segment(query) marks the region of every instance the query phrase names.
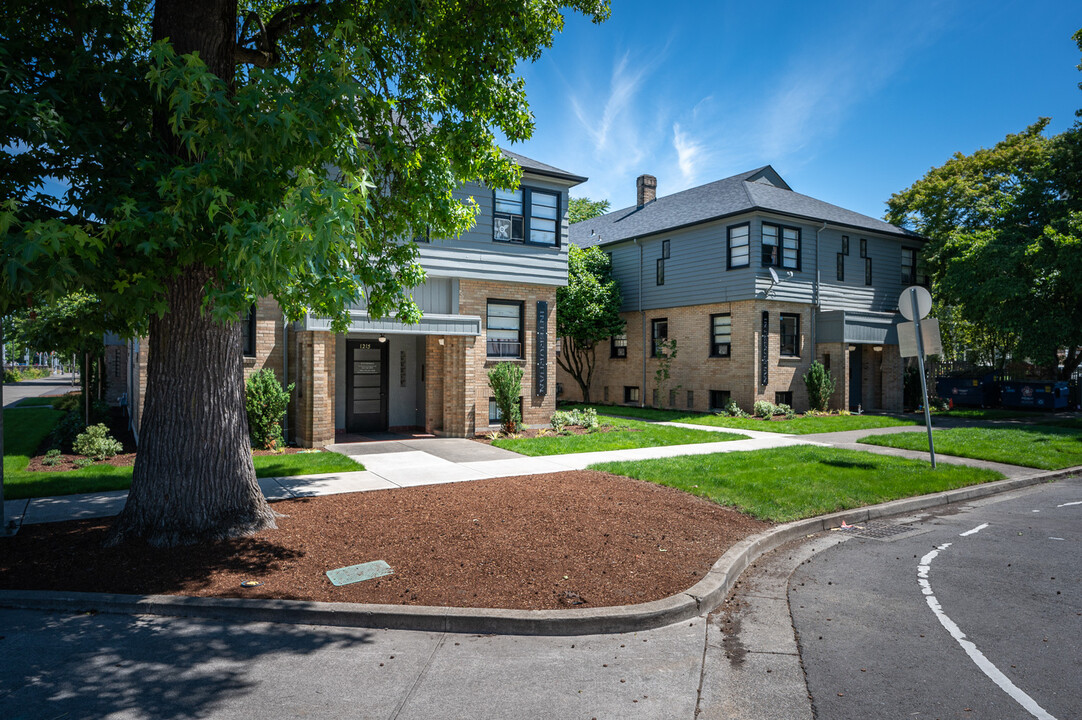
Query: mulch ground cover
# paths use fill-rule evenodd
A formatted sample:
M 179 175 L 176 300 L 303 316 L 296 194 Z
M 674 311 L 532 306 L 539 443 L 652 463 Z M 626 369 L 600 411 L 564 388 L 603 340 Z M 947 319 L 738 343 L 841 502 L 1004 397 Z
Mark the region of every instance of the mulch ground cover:
M 652 601 L 680 592 L 695 584 L 730 545 L 770 525 L 670 488 L 594 471 L 574 471 L 275 502 L 279 527 L 247 538 L 167 550 L 135 546 L 101 547 L 110 521 L 92 520 L 24 526 L 15 537 L 0 541 L 0 588 L 310 600 L 317 601 L 528 609 L 611 606 Z M 325 575 L 328 570 L 383 559 L 395 574 L 336 588 Z M 247 579 L 264 583 L 250 590 L 240 586 Z

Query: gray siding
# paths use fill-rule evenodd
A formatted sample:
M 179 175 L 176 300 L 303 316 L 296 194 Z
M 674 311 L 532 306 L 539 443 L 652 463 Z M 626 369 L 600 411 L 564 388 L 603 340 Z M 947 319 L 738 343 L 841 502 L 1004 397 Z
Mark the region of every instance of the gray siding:
M 642 309 L 647 309 L 734 301 L 751 298 L 754 290 L 755 248 L 751 267 L 727 270 L 727 227 L 749 221 L 750 216 L 741 216 L 723 221 L 717 221 L 642 240 Z M 639 247 L 631 240 L 603 247 L 604 251 L 612 253 L 614 277 L 620 282 L 623 312 L 639 310 Z M 670 241 L 670 256 L 665 262 L 665 285 L 657 285 L 657 260 L 662 257 L 664 240 Z
M 895 312 L 901 289 L 901 252 L 903 247 L 919 248 L 919 244 L 899 238 L 876 236 L 805 221 L 761 213 L 740 216 L 696 226 L 671 233 L 655 235 L 640 241 L 642 248 L 642 310 L 746 300 L 757 298 L 783 302 L 814 304 L 817 261 L 819 269 L 819 303 L 822 310 L 839 310 Z M 774 284 L 767 268 L 761 267 L 763 222 L 801 229 L 800 270 L 775 269 L 780 281 Z M 622 312 L 639 310 L 639 246 L 629 240 L 601 247 L 612 256 L 614 275 L 622 287 Z M 727 271 L 727 227 L 749 222 L 750 267 Z M 666 239 L 670 241 L 670 256 L 666 263 L 664 286 L 656 285 L 656 263 Z M 836 255 L 842 250 L 842 235 L 848 235 L 850 246 L 845 262 L 845 279 L 840 283 L 836 278 Z M 872 286 L 864 285 L 864 260 L 860 256 L 860 238 L 868 240 L 868 255 L 872 260 Z
M 493 212 L 493 191 L 475 183 L 466 183 L 453 193 L 457 199 L 465 201 L 472 196 L 480 210 L 474 226 L 458 238 L 434 239 L 429 243 L 419 245 L 420 262 L 430 277 L 452 277 L 482 280 L 495 280 L 548 285 L 567 285 L 567 214 L 568 192 L 567 184 L 524 174 L 521 184 L 560 192 L 561 226 L 561 245 L 559 249 L 544 247 L 494 242 L 492 238 Z

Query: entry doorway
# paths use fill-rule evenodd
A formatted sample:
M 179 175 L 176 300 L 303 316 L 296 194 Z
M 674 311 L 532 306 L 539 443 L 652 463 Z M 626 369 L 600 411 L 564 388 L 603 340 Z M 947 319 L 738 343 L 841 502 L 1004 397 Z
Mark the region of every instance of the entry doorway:
M 375 340 L 346 340 L 346 431 L 352 433 L 381 432 L 388 430 L 388 343 Z

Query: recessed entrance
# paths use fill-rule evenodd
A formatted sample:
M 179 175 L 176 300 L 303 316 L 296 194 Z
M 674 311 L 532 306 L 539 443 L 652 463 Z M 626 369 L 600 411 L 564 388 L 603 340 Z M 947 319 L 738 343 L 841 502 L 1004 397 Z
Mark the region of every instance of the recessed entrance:
M 377 431 L 385 431 L 388 427 L 388 342 L 381 343 L 375 340 L 346 340 L 346 431 L 358 433 Z

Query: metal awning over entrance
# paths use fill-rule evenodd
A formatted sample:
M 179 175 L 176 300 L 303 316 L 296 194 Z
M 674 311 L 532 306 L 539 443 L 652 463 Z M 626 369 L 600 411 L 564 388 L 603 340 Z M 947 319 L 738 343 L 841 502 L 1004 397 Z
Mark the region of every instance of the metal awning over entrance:
M 898 314 L 866 311 L 835 310 L 818 312 L 816 316 L 817 324 L 815 342 L 820 343 L 835 343 L 889 345 L 898 345 L 897 324 L 904 319 Z
M 452 314 L 424 314 L 418 324 L 408 325 L 392 319 L 372 320 L 365 311 L 351 311 L 351 324 L 346 332 L 391 335 L 458 335 L 481 336 L 481 317 Z M 303 323 L 303 330 L 331 331 L 330 319 L 308 316 Z

